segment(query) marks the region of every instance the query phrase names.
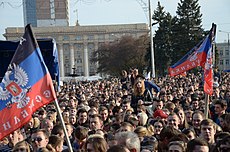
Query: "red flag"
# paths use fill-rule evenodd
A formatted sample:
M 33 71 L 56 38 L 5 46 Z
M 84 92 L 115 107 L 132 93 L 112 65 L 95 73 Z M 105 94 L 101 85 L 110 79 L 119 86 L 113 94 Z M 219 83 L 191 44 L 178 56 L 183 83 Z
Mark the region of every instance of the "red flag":
M 213 45 L 215 38 L 216 29 L 216 25 L 214 24 L 213 23 L 212 29 L 210 35 L 211 44 L 212 44 L 207 53 L 205 64 L 203 68 L 204 70 L 204 92 L 210 95 L 214 94 L 213 93 L 213 66 L 212 62 L 213 56 Z
M 213 76 L 212 61 L 212 50 L 210 49 L 207 55 L 206 64 L 205 62 L 204 71 L 204 92 L 210 95 L 212 95 L 213 91 Z
M 32 32 L 30 24 L 25 27 L 25 32 L 23 36 L 20 40 L 20 42 L 16 50 L 12 60 L 2 81 L 0 84 L 0 117 L 1 115 L 0 124 L 0 140 L 11 133 L 21 127 L 28 122 L 31 118 L 33 113 L 38 109 L 44 105 L 48 104 L 56 99 L 56 95 L 53 86 L 51 77 L 45 64 L 36 40 Z

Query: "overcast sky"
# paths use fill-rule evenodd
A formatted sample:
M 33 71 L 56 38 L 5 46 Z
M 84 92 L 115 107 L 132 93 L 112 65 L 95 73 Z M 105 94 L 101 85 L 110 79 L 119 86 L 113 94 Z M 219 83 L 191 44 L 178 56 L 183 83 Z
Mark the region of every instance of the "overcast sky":
M 119 24 L 142 23 L 148 23 L 148 12 L 144 11 L 143 7 L 147 7 L 148 0 L 69 0 L 70 25 L 72 26 L 76 25 L 75 24 L 78 18 L 80 25 L 96 25 Z M 217 24 L 217 31 L 216 42 L 226 42 L 228 38 L 228 33 L 219 32 L 219 30 L 230 32 L 230 0 L 199 0 L 199 4 L 201 7 L 203 29 L 210 30 L 212 22 Z M 4 37 L 2 35 L 7 27 L 24 27 L 23 14 L 22 0 L 0 0 L 0 12 L 1 16 L 0 25 L 0 40 L 4 40 Z M 176 15 L 176 11 L 179 0 L 160 0 L 162 6 L 164 6 L 166 11 L 171 13 L 171 15 Z M 152 11 L 155 9 L 158 1 L 156 0 L 151 0 Z M 156 27 L 153 28 L 155 31 Z

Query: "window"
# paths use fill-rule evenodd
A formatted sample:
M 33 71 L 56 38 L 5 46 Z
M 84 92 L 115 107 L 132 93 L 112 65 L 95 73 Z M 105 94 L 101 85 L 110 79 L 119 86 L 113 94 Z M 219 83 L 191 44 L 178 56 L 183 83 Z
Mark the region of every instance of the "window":
M 93 72 L 94 74 L 95 70 L 94 66 L 90 66 L 90 72 Z
M 229 50 L 225 50 L 225 55 L 228 56 L 229 54 Z
M 105 39 L 105 35 L 100 34 L 99 36 L 98 34 L 98 39 L 100 40 L 104 40 Z
M 90 50 L 94 49 L 94 44 L 93 43 L 89 43 L 88 46 L 88 50 Z
M 93 40 L 94 39 L 94 35 L 88 35 L 88 40 Z
M 82 36 L 81 35 L 77 35 L 75 39 L 76 40 L 82 40 Z
M 220 56 L 224 55 L 223 54 L 223 50 L 220 50 Z
M 220 65 L 223 65 L 223 60 L 218 61 L 220 62 Z
M 64 67 L 65 75 L 68 75 L 69 73 L 70 68 L 68 67 L 71 65 L 68 64 L 64 64 Z
M 51 19 L 55 19 L 55 9 L 54 0 L 50 0 L 50 7 Z
M 226 59 L 226 60 L 225 64 L 228 65 L 229 65 L 229 59 Z
M 82 66 L 77 66 L 77 72 L 83 72 Z
M 80 49 L 84 46 L 81 44 L 77 44 L 77 48 Z
M 77 63 L 82 63 L 82 59 L 77 59 Z
M 64 53 L 67 53 L 69 50 L 69 45 L 64 44 L 63 47 Z
M 76 56 L 79 58 L 81 58 L 81 51 L 76 51 Z
M 114 34 L 110 34 L 109 37 L 110 40 L 113 40 L 119 38 Z
M 69 40 L 69 36 L 63 36 L 63 40 L 65 41 Z

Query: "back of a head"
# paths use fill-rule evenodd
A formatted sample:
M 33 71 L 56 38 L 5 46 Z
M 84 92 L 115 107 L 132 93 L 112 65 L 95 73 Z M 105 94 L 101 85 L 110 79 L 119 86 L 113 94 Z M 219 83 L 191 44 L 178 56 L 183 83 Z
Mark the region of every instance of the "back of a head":
M 184 142 L 180 140 L 173 140 L 175 141 L 170 141 L 168 145 L 168 149 L 169 147 L 168 151 L 170 151 L 175 147 L 173 146 L 177 146 L 178 148 L 178 145 L 181 149 L 181 151 L 179 152 L 185 152 L 187 147 L 186 146 L 185 142 Z
M 55 151 L 51 149 L 51 146 L 49 149 L 45 147 L 41 148 L 36 152 L 53 152 Z
M 208 143 L 204 140 L 203 140 L 200 138 L 194 138 L 196 139 L 192 139 L 192 140 L 188 142 L 187 147 L 187 152 L 193 152 L 195 150 L 196 146 L 204 146 L 208 147 Z
M 90 135 L 87 140 L 86 143 L 86 151 L 94 150 L 97 151 L 102 152 L 106 152 L 108 147 L 106 140 L 103 138 L 103 136 L 96 134 L 92 135 Z M 94 148 L 92 149 L 87 149 L 89 148 Z
M 220 142 L 219 144 L 222 145 L 229 145 L 230 143 L 230 135 L 226 135 Z
M 143 141 L 141 143 L 141 148 L 142 150 L 157 151 L 158 149 L 158 140 L 153 136 L 148 136 L 144 137 Z
M 217 143 L 218 142 L 227 136 L 230 136 L 230 133 L 228 132 L 218 132 L 220 133 L 216 133 L 214 137 L 215 137 L 215 142 Z
M 122 145 L 114 145 L 110 147 L 107 151 L 108 152 L 129 152 L 128 148 L 126 146 Z
M 129 127 L 131 130 L 132 132 L 134 129 L 134 128 L 132 124 L 128 122 L 122 122 L 121 124 L 121 128 L 124 127 Z
M 63 144 L 63 139 L 60 137 L 56 135 L 52 135 L 49 137 L 49 141 L 48 144 L 49 144 L 54 148 L 55 148 L 61 144 L 62 142 Z
M 78 126 L 75 130 L 74 134 L 75 138 L 76 138 L 81 141 L 82 140 L 86 138 L 87 138 L 89 130 L 85 127 L 81 126 Z
M 115 135 L 115 139 L 117 140 L 118 144 L 118 145 L 122 145 L 126 146 L 129 150 L 134 150 L 135 148 L 136 152 L 140 152 L 140 142 L 139 138 L 136 133 L 135 133 L 131 131 L 125 131 L 123 132 L 119 132 L 116 134 Z
M 172 141 L 183 141 L 185 143 L 189 142 L 188 141 L 188 140 L 187 136 L 183 133 L 179 133 L 178 135 L 174 136 L 170 139 L 170 143 Z
M 160 133 L 160 140 L 162 140 L 162 141 L 167 138 L 167 140 L 169 140 L 173 137 L 178 135 L 179 134 L 181 133 L 176 129 L 170 126 L 167 126 L 163 128 Z
M 65 132 L 64 131 L 64 130 L 62 126 L 58 124 L 59 125 L 55 125 L 52 130 L 51 133 L 53 135 L 60 135 Z
M 147 128 L 143 126 L 139 126 L 137 127 L 136 127 L 134 131 L 138 136 L 139 137 L 143 137 L 147 135 Z

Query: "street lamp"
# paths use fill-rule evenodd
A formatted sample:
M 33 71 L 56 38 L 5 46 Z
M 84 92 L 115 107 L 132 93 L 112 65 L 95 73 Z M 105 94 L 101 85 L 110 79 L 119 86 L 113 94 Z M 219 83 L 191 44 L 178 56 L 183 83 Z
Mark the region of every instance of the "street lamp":
M 230 32 L 219 30 L 219 32 L 226 33 L 228 36 L 228 51 L 229 49 L 229 44 L 230 46 L 229 37 Z

